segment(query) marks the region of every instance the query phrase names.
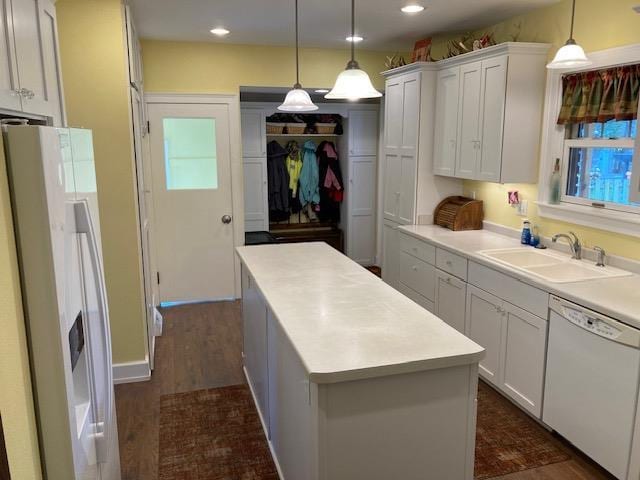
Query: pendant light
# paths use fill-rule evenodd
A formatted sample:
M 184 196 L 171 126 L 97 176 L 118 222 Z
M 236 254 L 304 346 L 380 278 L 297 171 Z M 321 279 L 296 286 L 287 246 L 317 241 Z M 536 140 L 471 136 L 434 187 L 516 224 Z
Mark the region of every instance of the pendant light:
M 299 49 L 298 16 L 298 0 L 295 0 L 295 29 L 296 43 L 295 47 L 296 63 L 296 82 L 291 90 L 287 94 L 284 101 L 277 109 L 281 111 L 294 112 L 299 112 L 314 111 L 319 108 L 312 101 L 309 95 L 302 87 L 299 81 Z
M 563 69 L 588 66 L 592 63 L 587 57 L 582 47 L 576 43 L 573 37 L 573 33 L 574 25 L 576 0 L 573 0 L 572 7 L 571 21 L 570 36 L 565 45 L 559 49 L 554 58 L 547 66 L 548 69 Z
M 334 87 L 329 93 L 324 96 L 328 99 L 339 99 L 356 100 L 364 98 L 373 98 L 380 97 L 383 95 L 374 88 L 368 75 L 365 71 L 361 70 L 355 58 L 355 42 L 351 41 L 351 59 L 348 63 L 345 70 L 340 73 L 337 78 Z M 355 38 L 355 0 L 351 0 L 351 38 Z

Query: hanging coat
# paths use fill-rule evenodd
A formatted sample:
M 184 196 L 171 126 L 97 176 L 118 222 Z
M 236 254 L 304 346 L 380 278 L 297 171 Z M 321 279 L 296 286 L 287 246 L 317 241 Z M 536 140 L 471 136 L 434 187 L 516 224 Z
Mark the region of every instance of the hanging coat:
M 299 197 L 301 205 L 304 206 L 309 203 L 320 204 L 319 183 L 319 173 L 316 152 L 316 144 L 312 141 L 306 141 L 303 147 L 303 165 L 300 173 L 299 186 Z
M 318 213 L 319 219 L 324 222 L 334 222 L 336 223 L 340 221 L 340 204 L 343 200 L 344 194 L 344 186 L 337 152 L 335 146 L 332 142 L 324 141 L 318 146 L 317 153 L 319 164 L 320 186 L 320 209 Z
M 297 195 L 299 180 L 302 168 L 302 161 L 300 157 L 300 153 L 298 144 L 294 139 L 293 141 L 288 142 L 286 148 L 288 155 L 285 162 L 289 176 L 289 188 L 292 197 L 295 198 Z
M 276 141 L 271 141 L 267 146 L 267 168 L 269 217 L 271 221 L 280 221 L 289 217 L 289 177 L 285 163 L 285 158 L 288 152 Z

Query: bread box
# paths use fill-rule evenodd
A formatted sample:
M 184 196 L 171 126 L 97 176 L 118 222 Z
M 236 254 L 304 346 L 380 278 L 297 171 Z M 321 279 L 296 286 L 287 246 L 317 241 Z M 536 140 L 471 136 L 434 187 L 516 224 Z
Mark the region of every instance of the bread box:
M 484 214 L 482 201 L 460 196 L 449 196 L 439 203 L 434 212 L 434 224 L 448 228 L 455 231 L 466 230 L 479 230 L 483 228 L 483 222 Z

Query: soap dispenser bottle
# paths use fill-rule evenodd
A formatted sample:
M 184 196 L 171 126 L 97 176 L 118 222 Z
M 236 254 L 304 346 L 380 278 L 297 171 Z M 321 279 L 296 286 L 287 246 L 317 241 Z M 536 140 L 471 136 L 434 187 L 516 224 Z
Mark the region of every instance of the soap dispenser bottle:
M 526 219 L 523 222 L 523 227 L 521 235 L 521 244 L 525 245 L 529 245 L 531 240 L 531 234 L 530 221 Z

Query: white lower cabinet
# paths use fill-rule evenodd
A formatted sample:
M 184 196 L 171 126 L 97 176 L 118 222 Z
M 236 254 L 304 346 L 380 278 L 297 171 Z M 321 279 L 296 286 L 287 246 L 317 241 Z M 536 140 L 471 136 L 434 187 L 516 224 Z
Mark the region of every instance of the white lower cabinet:
M 467 289 L 467 336 L 486 349 L 486 357 L 480 362 L 479 369 L 480 375 L 498 388 L 523 408 L 537 417 L 541 416 L 541 405 L 543 393 L 547 321 L 534 315 L 476 287 L 469 285 Z
M 467 286 L 465 282 L 446 272 L 436 269 L 435 298 L 435 314 L 446 323 L 462 333 L 465 334 L 465 324 L 466 296 Z
M 499 387 L 500 381 L 501 348 L 502 312 L 503 301 L 498 298 L 469 284 L 467 288 L 466 325 L 466 335 L 484 348 L 486 352 L 484 359 L 480 361 L 479 368 L 480 375 L 486 380 Z

